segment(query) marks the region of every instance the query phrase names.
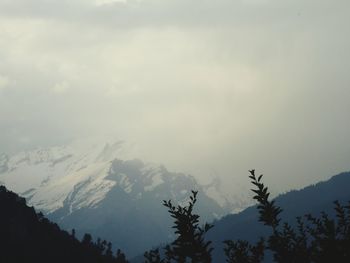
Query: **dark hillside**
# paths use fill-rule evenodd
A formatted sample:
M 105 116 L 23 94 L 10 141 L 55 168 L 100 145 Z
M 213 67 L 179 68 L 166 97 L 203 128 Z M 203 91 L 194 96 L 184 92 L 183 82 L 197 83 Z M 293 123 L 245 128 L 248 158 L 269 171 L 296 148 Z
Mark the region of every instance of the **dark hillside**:
M 70 234 L 66 231 L 62 231 L 56 224 L 52 223 L 41 214 L 37 214 L 33 208 L 26 205 L 25 199 L 12 192 L 7 190 L 4 186 L 0 186 L 0 207 L 1 211 L 0 222 L 0 262 L 12 263 L 25 262 L 45 263 L 78 262 L 90 263 L 94 262 L 105 263 L 120 263 L 124 262 L 123 255 L 119 254 L 119 258 L 112 256 L 111 245 L 105 241 L 98 240 L 95 244 L 90 235 L 86 234 L 81 242 L 75 238 L 74 233 Z

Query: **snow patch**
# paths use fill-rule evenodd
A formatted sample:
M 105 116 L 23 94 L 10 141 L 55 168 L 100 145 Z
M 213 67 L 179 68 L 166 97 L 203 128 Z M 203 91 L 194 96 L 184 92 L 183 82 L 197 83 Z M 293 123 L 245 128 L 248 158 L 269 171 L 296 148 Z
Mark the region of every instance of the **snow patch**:
M 118 183 L 117 183 L 126 193 L 130 193 L 132 191 L 132 187 L 133 185 L 130 181 L 129 177 L 126 175 L 122 173 L 120 173 L 119 176 L 121 176 L 121 181 L 120 179 Z
M 150 185 L 146 185 L 144 188 L 144 189 L 146 192 L 149 191 L 153 191 L 155 188 L 163 183 L 164 183 L 162 176 L 162 174 L 158 172 L 158 173 L 153 174 L 151 177 L 152 183 Z

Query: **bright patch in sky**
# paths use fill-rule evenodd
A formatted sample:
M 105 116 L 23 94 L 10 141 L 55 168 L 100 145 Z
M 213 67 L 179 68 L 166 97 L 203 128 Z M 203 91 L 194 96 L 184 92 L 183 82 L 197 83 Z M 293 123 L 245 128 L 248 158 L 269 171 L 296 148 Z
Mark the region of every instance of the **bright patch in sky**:
M 125 3 L 128 1 L 126 0 L 95 0 L 95 2 L 97 6 L 108 5 L 116 3 Z
M 8 86 L 10 82 L 8 78 L 8 77 L 0 75 L 0 90 L 3 89 L 7 88 L 7 86 Z

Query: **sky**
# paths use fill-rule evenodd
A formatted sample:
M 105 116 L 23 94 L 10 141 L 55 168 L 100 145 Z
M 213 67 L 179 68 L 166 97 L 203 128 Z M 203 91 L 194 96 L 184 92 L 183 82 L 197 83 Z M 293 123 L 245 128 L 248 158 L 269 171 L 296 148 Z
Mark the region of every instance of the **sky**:
M 171 170 L 193 174 L 205 180 L 214 176 L 222 178 L 228 187 L 247 180 L 247 170 L 253 168 L 264 174 L 271 187 L 280 191 L 301 187 L 327 178 L 337 173 L 350 170 L 350 71 L 350 2 L 341 0 L 332 1 L 316 0 L 118 0 L 0 0 L 0 152 L 11 153 L 21 150 L 62 144 L 78 138 L 93 136 L 108 136 L 137 145 L 137 158 L 164 164 Z

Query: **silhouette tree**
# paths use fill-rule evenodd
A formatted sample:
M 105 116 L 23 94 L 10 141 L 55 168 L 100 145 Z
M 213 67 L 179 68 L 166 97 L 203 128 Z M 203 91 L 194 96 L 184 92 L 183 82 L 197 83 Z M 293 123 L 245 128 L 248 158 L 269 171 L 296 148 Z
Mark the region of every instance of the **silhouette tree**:
M 189 204 L 186 206 L 174 206 L 171 200 L 163 200 L 163 205 L 168 208 L 171 217 L 174 218 L 174 227 L 177 237 L 173 242 L 165 247 L 165 259 L 161 259 L 160 254 L 158 249 L 152 250 L 144 254 L 146 263 L 168 263 L 172 262 L 183 263 L 187 262 L 196 263 L 207 263 L 211 262 L 211 253 L 213 249 L 210 247 L 211 241 L 205 241 L 205 234 L 214 226 L 210 224 L 206 224 L 202 227 L 199 226 L 199 215 L 195 214 L 193 211 L 194 206 L 197 201 L 197 191 L 192 191 L 191 193 Z
M 193 213 L 194 206 L 197 201 L 197 191 L 192 191 L 192 194 L 188 206 L 183 207 L 179 205 L 174 207 L 171 200 L 167 201 L 163 200 L 163 205 L 168 208 L 170 215 L 175 219 L 173 228 L 175 229 L 175 233 L 177 237 L 171 244 L 165 248 L 167 260 L 173 260 L 176 262 L 181 263 L 186 262 L 187 259 L 190 259 L 192 263 L 198 263 L 200 262 L 207 263 L 211 262 L 211 253 L 213 249 L 210 247 L 211 241 L 205 241 L 204 237 L 206 232 L 207 232 L 214 226 L 206 223 L 203 227 L 199 227 L 199 215 Z
M 116 255 L 116 263 L 128 263 L 128 260 L 127 262 L 126 257 L 124 253 L 120 251 L 122 250 L 118 249 Z
M 325 212 L 321 213 L 321 217 L 317 218 L 309 214 L 302 217 L 297 217 L 296 227 L 292 227 L 289 223 L 281 223 L 280 214 L 283 210 L 276 205 L 274 201 L 269 199 L 270 194 L 267 187 L 261 181 L 263 174 L 257 177 L 254 170 L 250 170 L 250 176 L 251 182 L 256 188 L 251 190 L 255 193 L 254 198 L 258 203 L 257 207 L 259 214 L 259 221 L 272 228 L 272 234 L 268 237 L 266 242 L 262 240 L 255 246 L 252 245 L 245 241 L 225 241 L 225 253 L 227 258 L 227 262 L 232 263 L 252 262 L 257 263 L 262 261 L 265 249 L 272 251 L 274 262 L 287 263 L 308 263 L 313 262 L 318 263 L 335 262 L 339 263 L 344 262 L 350 262 L 350 205 L 344 206 L 335 200 L 336 219 L 332 219 Z
M 88 246 L 92 246 L 92 236 L 90 234 L 86 233 L 85 233 L 82 239 L 81 243 L 84 245 Z
M 236 241 L 228 240 L 224 241 L 226 247 L 224 248 L 224 252 L 226 256 L 226 261 L 229 263 L 259 263 L 263 260 L 264 256 L 264 241 L 262 238 L 255 246 L 250 244 L 246 241 L 240 240 Z
M 157 249 L 149 250 L 151 251 L 146 251 L 144 254 L 145 259 L 145 263 L 163 263 L 166 261 L 163 259 L 161 259 L 158 247 Z

